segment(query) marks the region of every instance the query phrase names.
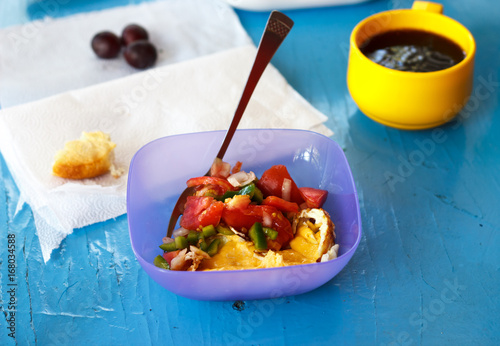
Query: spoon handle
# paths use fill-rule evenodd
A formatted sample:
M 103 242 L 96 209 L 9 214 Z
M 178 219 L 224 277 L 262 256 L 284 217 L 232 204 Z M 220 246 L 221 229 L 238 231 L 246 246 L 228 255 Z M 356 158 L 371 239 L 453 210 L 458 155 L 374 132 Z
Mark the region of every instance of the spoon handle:
M 217 158 L 222 159 L 225 154 L 227 149 L 254 90 L 261 76 L 277 50 L 290 31 L 294 23 L 291 19 L 282 13 L 277 11 L 273 11 L 270 16 L 260 42 L 257 52 L 256 57 L 238 105 L 229 128 L 226 133 L 224 140 L 218 153 Z

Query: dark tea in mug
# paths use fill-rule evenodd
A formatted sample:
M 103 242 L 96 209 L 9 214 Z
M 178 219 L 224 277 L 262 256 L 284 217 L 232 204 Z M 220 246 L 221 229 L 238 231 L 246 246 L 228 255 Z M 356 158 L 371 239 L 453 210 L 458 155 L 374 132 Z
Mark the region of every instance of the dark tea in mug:
M 457 64 L 465 58 L 465 54 L 462 48 L 454 42 L 442 36 L 432 33 L 420 30 L 410 29 L 394 30 L 378 34 L 368 39 L 360 45 L 361 52 L 371 60 L 385 67 L 401 71 L 418 72 L 431 72 L 446 69 Z

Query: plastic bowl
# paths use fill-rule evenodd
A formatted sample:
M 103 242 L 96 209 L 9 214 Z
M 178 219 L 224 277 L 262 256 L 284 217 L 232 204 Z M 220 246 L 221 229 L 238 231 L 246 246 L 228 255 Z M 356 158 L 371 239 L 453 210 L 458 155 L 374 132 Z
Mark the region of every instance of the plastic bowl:
M 204 175 L 212 163 L 225 135 L 225 131 L 203 132 L 165 137 L 147 144 L 136 153 L 131 162 L 128 181 L 127 206 L 130 240 L 133 250 L 140 264 L 152 279 L 168 290 L 183 297 L 200 300 L 245 300 L 275 298 L 305 293 L 325 284 L 344 268 L 356 250 L 361 237 L 361 224 L 357 194 L 350 169 L 342 149 L 332 140 L 314 132 L 298 130 L 267 129 L 237 130 L 224 159 L 233 165 L 237 161 L 243 161 L 243 170 L 254 171 L 258 177 L 267 169 L 276 164 L 284 164 L 299 187 L 303 186 L 314 187 L 328 190 L 329 194 L 323 208 L 329 212 L 336 227 L 336 241 L 340 246 L 338 258 L 327 262 L 275 268 L 232 271 L 186 272 L 164 270 L 154 266 L 153 259 L 163 251 L 158 248 L 165 234 L 173 206 L 189 178 Z

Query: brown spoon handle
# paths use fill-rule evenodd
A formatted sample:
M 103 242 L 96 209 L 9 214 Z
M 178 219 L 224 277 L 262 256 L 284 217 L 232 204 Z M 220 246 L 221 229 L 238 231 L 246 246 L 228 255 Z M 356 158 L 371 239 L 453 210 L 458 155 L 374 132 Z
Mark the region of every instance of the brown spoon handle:
M 224 140 L 218 153 L 217 158 L 223 158 L 235 132 L 254 90 L 264 71 L 279 47 L 290 31 L 294 23 L 291 19 L 282 13 L 277 11 L 273 11 L 270 16 L 260 42 L 254 63 L 251 70 L 245 87 L 236 110 L 232 121 L 226 133 Z
M 265 69 L 271 60 L 273 56 L 289 32 L 293 25 L 293 21 L 285 15 L 277 11 L 273 11 L 269 18 L 258 48 L 255 60 L 239 103 L 230 126 L 227 131 L 225 137 L 218 154 L 217 158 L 222 159 L 234 134 L 254 90 Z M 182 193 L 176 203 L 172 212 L 166 236 L 171 237 L 177 222 L 180 216 L 184 211 L 184 207 L 188 196 L 194 194 L 194 188 L 187 188 Z M 206 175 L 210 175 L 210 169 Z

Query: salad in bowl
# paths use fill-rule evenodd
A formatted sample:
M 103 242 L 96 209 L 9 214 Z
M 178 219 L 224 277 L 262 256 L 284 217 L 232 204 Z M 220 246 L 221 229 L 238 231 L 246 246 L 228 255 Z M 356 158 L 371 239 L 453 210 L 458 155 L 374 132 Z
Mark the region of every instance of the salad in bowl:
M 131 246 L 138 262 L 151 279 L 172 293 L 192 299 L 221 301 L 234 300 L 268 299 L 300 294 L 314 290 L 334 278 L 349 262 L 357 248 L 361 237 L 361 221 L 356 188 L 346 157 L 341 147 L 332 139 L 311 131 L 282 129 L 246 129 L 237 130 L 223 159 L 232 165 L 226 180 L 238 171 L 238 161 L 244 162 L 239 171 L 251 176 L 251 182 L 240 181 L 239 186 L 231 185 L 202 176 L 211 165 L 225 135 L 225 131 L 210 131 L 164 137 L 146 144 L 134 155 L 129 168 L 127 191 L 127 213 Z M 187 182 L 196 185 L 198 194 L 191 212 L 187 209 L 172 240 L 162 240 L 166 235 L 171 213 Z M 184 250 L 193 259 L 179 257 L 180 263 L 171 262 Z M 194 258 L 199 249 L 203 258 L 196 267 Z M 250 232 L 257 221 L 263 229 Z M 272 186 L 278 176 L 283 183 Z M 285 182 L 285 167 L 291 182 Z M 227 189 L 221 189 L 213 185 L 224 185 Z M 224 192 L 235 196 L 220 196 Z M 217 246 L 213 245 L 215 239 L 219 239 Z M 263 194 L 259 202 L 259 191 Z
M 268 268 L 328 261 L 337 257 L 338 247 L 335 243 L 335 227 L 327 211 L 321 208 L 327 197 L 328 191 L 310 187 L 298 187 L 284 165 L 275 165 L 264 171 L 259 179 L 252 170 L 248 172 L 242 170 L 242 162 L 238 161 L 233 167 L 220 159 L 216 159 L 212 165 L 208 176 L 195 177 L 187 180 L 186 185 L 195 189 L 193 195 L 188 197 L 180 223 L 180 227 L 174 231 L 172 237 L 164 237 L 160 247 L 165 253 L 156 257 L 154 262 L 157 267 L 170 270 L 204 271 L 213 270 L 233 270 Z

